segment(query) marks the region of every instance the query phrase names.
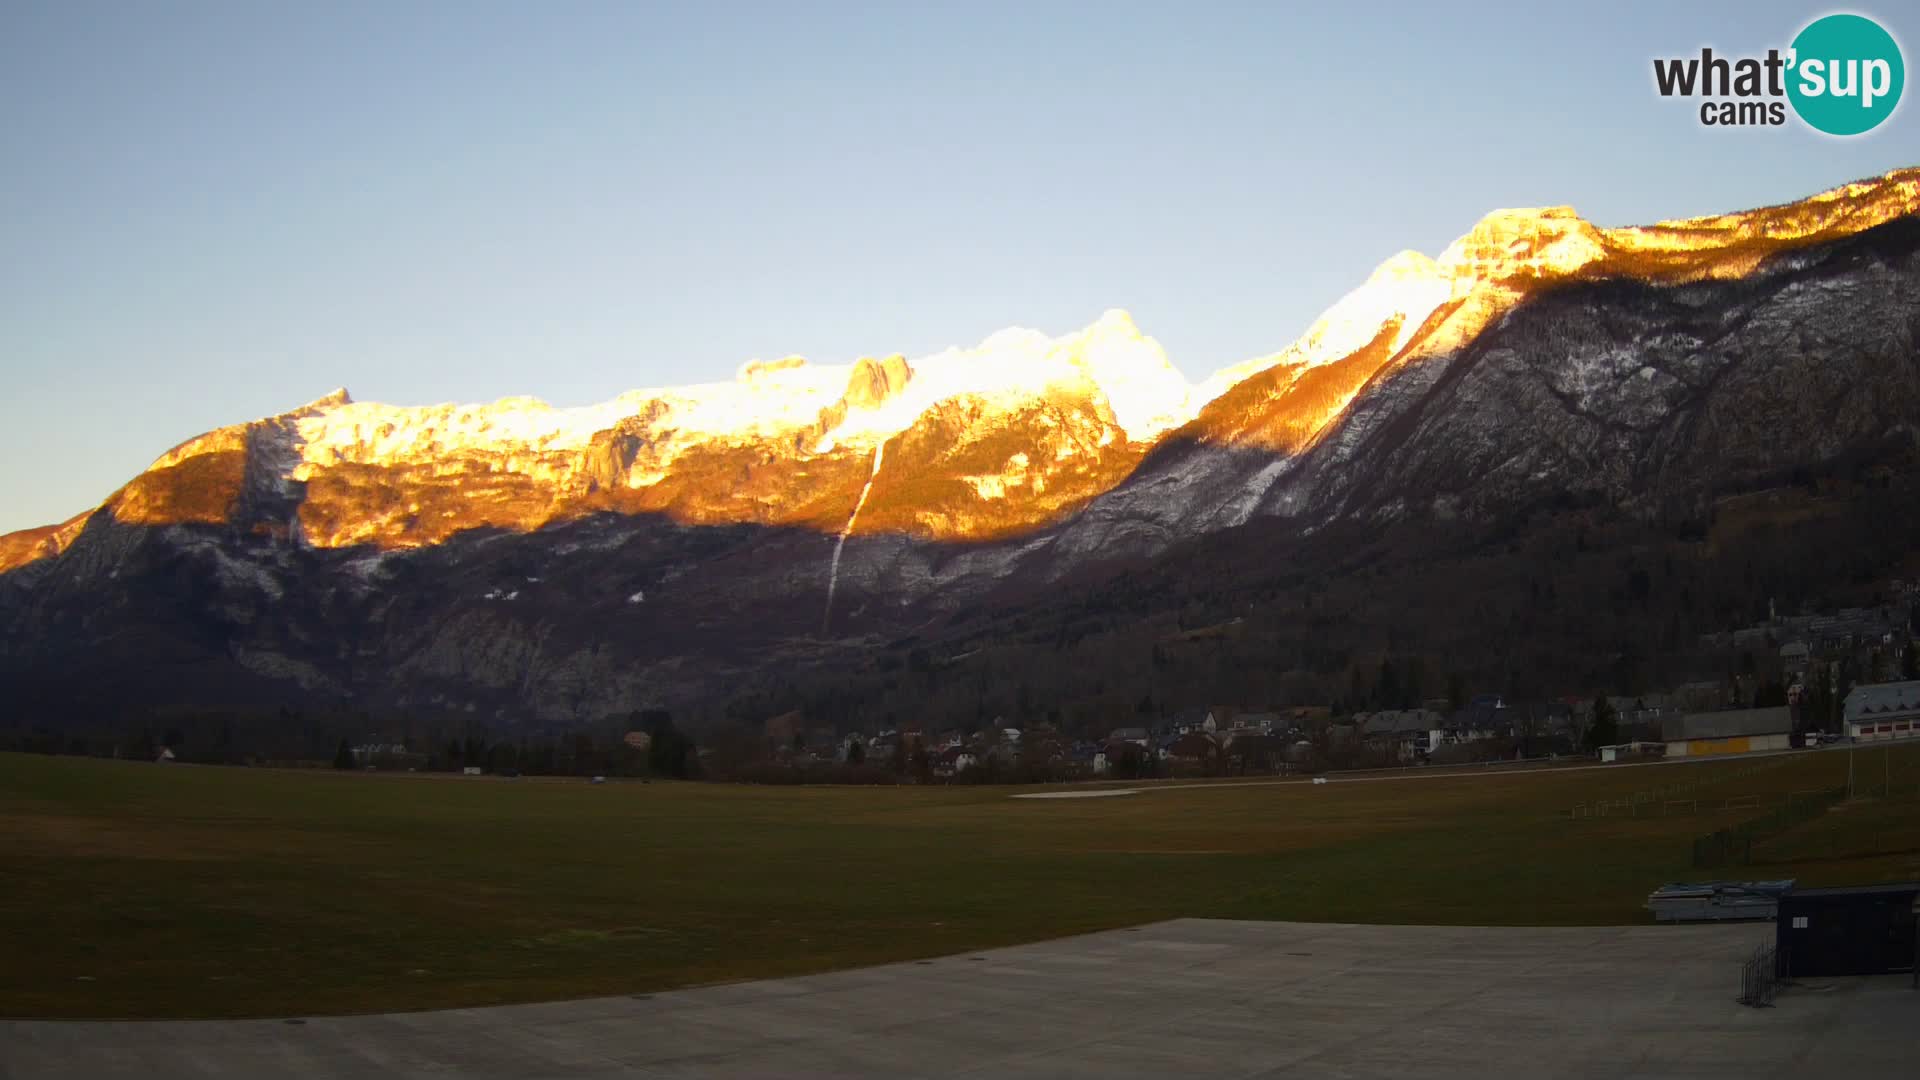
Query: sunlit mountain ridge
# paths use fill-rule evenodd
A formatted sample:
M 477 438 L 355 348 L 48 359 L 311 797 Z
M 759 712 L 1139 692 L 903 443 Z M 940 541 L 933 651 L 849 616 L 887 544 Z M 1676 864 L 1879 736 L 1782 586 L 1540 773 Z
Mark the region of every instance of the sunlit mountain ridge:
M 466 405 L 400 406 L 353 400 L 342 390 L 277 416 L 219 429 L 183 442 L 99 506 L 117 522 L 142 525 L 225 524 L 307 546 L 419 547 L 477 527 L 523 531 L 601 511 L 658 513 L 684 523 L 790 525 L 831 533 L 888 531 L 935 540 L 979 540 L 1015 534 L 1061 520 L 1123 481 L 1156 447 L 1173 439 L 1296 454 L 1319 439 L 1385 372 L 1459 350 L 1527 297 L 1564 282 L 1615 277 L 1667 282 L 1740 278 L 1780 251 L 1851 235 L 1920 209 L 1920 169 L 1852 183 L 1781 207 L 1623 228 L 1597 228 L 1564 206 L 1491 212 L 1435 258 L 1407 250 L 1390 258 L 1285 348 L 1190 382 L 1124 310 L 1110 310 L 1082 330 L 1056 336 L 1018 327 L 930 355 L 818 364 L 796 357 L 746 363 L 733 381 L 633 391 L 598 405 L 559 409 L 529 397 Z M 0 571 L 63 551 L 90 515 L 60 526 L 14 534 L 0 542 Z

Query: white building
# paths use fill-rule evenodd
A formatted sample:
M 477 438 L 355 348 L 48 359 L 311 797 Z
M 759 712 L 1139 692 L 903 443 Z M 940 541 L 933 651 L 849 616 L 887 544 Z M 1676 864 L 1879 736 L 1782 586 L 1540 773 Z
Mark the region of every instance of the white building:
M 1848 694 L 1843 704 L 1843 721 L 1845 736 L 1857 741 L 1874 741 L 1920 737 L 1920 680 L 1855 686 Z
M 1657 742 L 1640 741 L 1602 746 L 1598 749 L 1602 763 L 1609 763 L 1633 757 L 1661 755 L 1665 753 L 1665 744 Z

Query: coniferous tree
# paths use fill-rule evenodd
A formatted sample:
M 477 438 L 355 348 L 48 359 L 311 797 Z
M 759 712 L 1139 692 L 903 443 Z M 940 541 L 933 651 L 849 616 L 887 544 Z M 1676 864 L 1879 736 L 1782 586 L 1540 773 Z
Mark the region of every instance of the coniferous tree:
M 1605 696 L 1596 696 L 1593 707 L 1592 721 L 1586 734 L 1586 745 L 1588 750 L 1597 750 L 1599 747 L 1616 743 L 1618 738 L 1617 719 L 1611 703 Z
M 695 749 L 693 742 L 677 729 L 667 710 L 651 709 L 641 712 L 643 725 L 649 735 L 648 766 L 652 775 L 685 779 L 689 774 Z

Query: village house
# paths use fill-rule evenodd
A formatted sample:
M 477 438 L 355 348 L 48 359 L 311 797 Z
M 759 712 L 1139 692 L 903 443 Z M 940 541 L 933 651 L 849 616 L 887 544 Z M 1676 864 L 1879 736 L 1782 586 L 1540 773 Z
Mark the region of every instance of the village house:
M 1727 691 L 1725 685 L 1717 680 L 1700 680 L 1682 684 L 1674 689 L 1673 695 L 1680 712 L 1705 712 L 1720 709 L 1727 703 Z
M 1164 725 L 1168 734 L 1177 736 L 1199 731 L 1214 731 L 1218 724 L 1213 720 L 1211 712 L 1206 706 L 1189 706 L 1179 710 L 1169 717 Z
M 1549 702 L 1530 707 L 1527 727 L 1532 735 L 1540 737 L 1562 736 L 1570 738 L 1578 733 L 1579 727 L 1573 707 L 1567 702 Z
M 429 762 L 426 754 L 409 751 L 404 743 L 376 742 L 371 741 L 351 748 L 351 752 L 356 764 L 372 768 L 398 769 L 423 767 Z
M 1246 732 L 1270 733 L 1283 724 L 1279 713 L 1270 711 L 1249 711 L 1240 713 L 1233 718 L 1232 729 L 1237 731 Z
M 1254 726 L 1241 726 L 1237 724 L 1235 726 L 1216 732 L 1214 736 L 1217 743 L 1224 749 L 1231 747 L 1237 743 L 1262 736 L 1266 734 L 1266 729 Z
M 1287 762 L 1287 744 L 1283 736 L 1248 729 L 1245 733 L 1238 735 L 1226 749 L 1225 754 L 1229 771 L 1248 772 L 1254 771 L 1267 772 L 1280 770 Z
M 1477 696 L 1445 720 L 1444 731 L 1439 743 L 1473 742 L 1512 735 L 1512 716 L 1504 698 L 1496 693 Z
M 1369 744 L 1383 749 L 1392 748 L 1402 761 L 1412 761 L 1438 748 L 1446 735 L 1446 720 L 1440 714 L 1423 709 L 1408 709 L 1356 714 L 1354 718 L 1362 736 Z
M 1642 741 L 1657 742 L 1664 738 L 1664 728 L 1667 720 L 1680 718 L 1686 711 L 1679 706 L 1675 694 L 1649 694 L 1635 697 L 1614 696 L 1607 699 L 1614 711 L 1617 734 L 1623 742 Z M 1591 702 L 1579 709 L 1575 735 L 1583 731 L 1592 723 Z M 1693 711 L 1713 711 L 1710 707 Z
M 1094 764 L 1096 756 L 1100 753 L 1101 749 L 1097 744 L 1085 741 L 1076 741 L 1070 745 L 1066 753 L 1067 759 L 1076 765 L 1091 768 Z
M 1789 676 L 1797 676 L 1804 675 L 1808 669 L 1811 659 L 1811 650 L 1805 641 L 1793 641 L 1781 646 L 1779 654 L 1783 672 Z
M 1164 756 L 1169 760 L 1192 765 L 1211 765 L 1217 762 L 1221 748 L 1220 743 L 1204 732 L 1195 731 L 1175 736 L 1172 742 L 1165 750 Z
M 975 754 L 961 746 L 949 746 L 939 751 L 932 759 L 932 772 L 936 777 L 950 778 L 976 764 L 978 760 Z

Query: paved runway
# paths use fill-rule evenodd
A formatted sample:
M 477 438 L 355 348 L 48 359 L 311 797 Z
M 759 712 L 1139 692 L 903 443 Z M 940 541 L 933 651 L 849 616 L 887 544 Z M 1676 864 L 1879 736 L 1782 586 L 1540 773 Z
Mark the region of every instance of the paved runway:
M 934 961 L 642 996 L 482 1009 L 334 1018 L 200 1022 L 0 1022 L 0 1077 L 49 1077 L 572 1077 L 967 1076 L 988 1077 L 1579 1077 L 1912 1077 L 1920 1066 L 1920 998 L 1902 977 L 1825 981 L 1787 989 L 1772 1010 L 1735 1004 L 1740 960 L 1772 930 L 1763 924 L 1566 929 L 1395 927 L 1183 920 Z

